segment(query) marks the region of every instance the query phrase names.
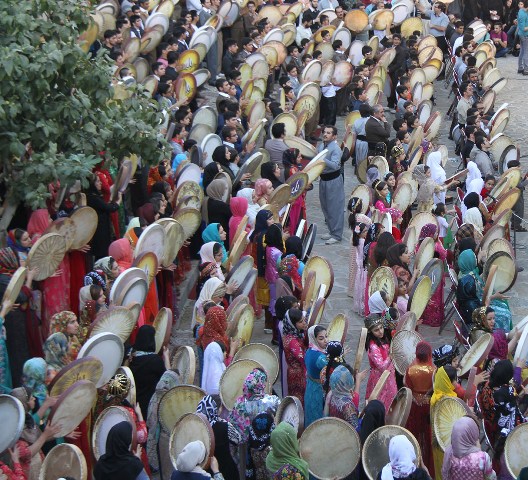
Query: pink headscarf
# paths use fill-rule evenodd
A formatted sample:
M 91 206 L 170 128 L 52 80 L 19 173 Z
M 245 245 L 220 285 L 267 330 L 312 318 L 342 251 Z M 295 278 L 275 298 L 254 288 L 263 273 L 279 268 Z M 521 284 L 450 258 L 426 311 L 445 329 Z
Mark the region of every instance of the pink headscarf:
M 38 209 L 31 214 L 27 227 L 27 231 L 33 242 L 34 242 L 40 238 L 51 223 L 51 220 L 47 209 Z
M 231 211 L 233 215 L 229 221 L 230 241 L 230 246 L 231 248 L 235 239 L 234 235 L 243 217 L 246 213 L 248 208 L 248 200 L 243 197 L 232 197 L 230 201 L 230 205 Z M 245 230 L 249 232 L 248 228 Z
M 434 224 L 427 224 L 422 227 L 419 237 L 419 242 L 423 241 L 424 239 L 429 237 L 434 239 L 434 237 L 437 231 L 437 226 Z
M 261 198 L 265 198 L 266 202 L 268 201 L 267 191 L 272 184 L 270 180 L 261 178 L 256 181 L 254 189 L 256 198 L 256 202 L 257 201 Z
M 130 268 L 133 260 L 133 254 L 131 246 L 129 240 L 126 238 L 122 238 L 111 243 L 109 247 L 109 255 L 114 258 L 122 271 Z
M 451 466 L 452 456 L 460 459 L 472 453 L 476 453 L 481 451 L 480 447 L 476 446 L 479 439 L 479 428 L 476 422 L 471 418 L 466 416 L 458 419 L 454 424 L 452 429 L 451 442 L 447 447 L 445 451 L 442 473 L 447 474 Z M 443 478 L 447 478 L 449 477 L 443 474 Z

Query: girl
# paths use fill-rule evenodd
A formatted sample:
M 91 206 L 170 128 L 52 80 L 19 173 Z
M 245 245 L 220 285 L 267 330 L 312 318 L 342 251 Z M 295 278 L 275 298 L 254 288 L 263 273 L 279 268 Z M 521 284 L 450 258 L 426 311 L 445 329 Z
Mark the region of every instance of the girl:
M 382 213 L 383 213 L 390 208 L 391 204 L 390 200 L 391 196 L 389 189 L 389 187 L 387 183 L 383 181 L 376 181 L 372 184 L 375 192 L 375 202 L 374 207 Z
M 256 181 L 254 190 L 255 194 L 255 198 L 254 200 L 258 205 L 263 206 L 269 203 L 269 199 L 274 190 L 271 180 L 261 178 Z
M 397 391 L 395 369 L 389 354 L 390 346 L 389 338 L 383 326 L 383 319 L 376 315 L 369 315 L 365 320 L 365 326 L 368 330 L 366 345 L 366 349 L 368 353 L 369 363 L 371 369 L 367 384 L 366 395 L 366 399 L 370 396 L 377 382 L 384 371 L 389 371 L 389 376 L 381 393 L 378 398 L 384 405 L 387 411 L 388 410 Z
M 495 186 L 496 182 L 495 177 L 490 174 L 485 177 L 484 182 L 484 186 L 481 191 L 480 195 L 483 201 L 487 199 L 489 195 Z
M 411 290 L 419 274 L 417 270 L 416 270 L 411 274 L 409 267 L 411 260 L 411 256 L 406 245 L 401 243 L 391 246 L 387 251 L 387 263 L 393 270 L 397 278 L 403 280 L 407 285 L 407 291 Z
M 278 267 L 280 259 L 285 250 L 282 234 L 282 229 L 280 224 L 273 224 L 268 229 L 263 241 L 266 246 L 265 249 L 266 253 L 265 260 L 265 279 L 269 286 L 270 295 L 269 310 L 271 317 L 275 317 L 276 286 L 275 283 L 279 276 L 278 271 Z M 273 322 L 270 327 L 273 328 L 274 324 Z
M 304 399 L 306 384 L 305 350 L 304 341 L 305 331 L 307 327 L 306 319 L 301 310 L 290 308 L 286 314 L 283 323 L 282 334 L 283 332 L 282 340 L 285 357 L 287 365 L 287 375 L 288 391 L 289 395 L 296 396 L 304 405 Z
M 389 462 L 378 475 L 378 480 L 390 480 L 394 479 L 407 480 L 430 480 L 429 476 L 425 470 L 416 466 L 416 453 L 413 445 L 405 435 L 396 435 L 390 439 L 388 451 L 389 455 Z
M 222 248 L 222 258 L 221 263 L 225 263 L 228 257 L 227 252 L 225 248 L 225 242 L 227 238 L 227 234 L 225 230 L 220 223 L 210 223 L 204 230 L 202 233 L 202 239 L 204 243 L 211 242 L 216 242 L 221 244 Z
M 390 171 L 385 174 L 384 178 L 384 182 L 387 184 L 389 192 L 387 196 L 387 201 L 390 205 L 392 198 L 392 196 L 394 192 L 396 184 L 396 180 L 395 176 L 393 172 Z
M 365 291 L 367 280 L 367 272 L 363 265 L 363 253 L 365 241 L 368 231 L 368 226 L 364 223 L 360 222 L 354 226 L 352 238 L 352 246 L 350 252 L 349 275 L 349 290 L 348 295 L 354 299 L 353 308 L 355 312 L 360 313 L 364 312 L 364 297 L 363 292 Z
M 445 217 L 446 213 L 445 203 L 440 202 L 433 208 L 432 212 L 435 216 L 439 226 L 438 238 L 439 242 L 443 242 L 444 237 L 446 236 L 449 228 L 449 225 Z
M 230 195 L 229 186 L 226 180 L 222 178 L 213 180 L 207 188 L 206 193 L 207 197 L 204 199 L 202 209 L 202 216 L 207 224 L 218 223 L 220 224 L 226 233 L 226 237 L 229 238 L 229 222 L 232 216 L 231 210 L 229 204 L 229 199 Z
M 305 480 L 309 480 L 309 471 L 307 462 L 300 457 L 297 434 L 292 425 L 286 422 L 282 422 L 271 432 L 271 445 L 272 449 L 266 459 L 266 466 L 271 477 L 288 479 Z
M 407 294 L 408 290 L 408 283 L 402 278 L 398 278 L 398 283 L 396 295 L 396 307 L 398 310 L 400 317 L 404 315 L 407 312 L 409 295 Z
M 308 335 L 309 347 L 305 354 L 306 376 L 307 380 L 304 403 L 305 407 L 305 426 L 307 426 L 316 420 L 323 417 L 324 395 L 320 378 L 320 373 L 322 369 L 326 364 L 326 357 L 325 352 L 328 342 L 327 331 L 322 325 L 313 326 L 308 329 Z
M 230 232 L 229 243 L 231 249 L 235 240 L 234 236 L 240 224 L 244 217 L 247 213 L 248 207 L 248 201 L 246 198 L 237 196 L 230 199 L 230 208 L 232 215 L 229 221 L 229 230 Z M 245 231 L 249 233 L 250 229 L 249 225 L 245 227 Z
M 345 421 L 357 429 L 358 425 L 359 407 L 359 393 L 362 381 L 367 374 L 367 370 L 359 373 L 354 381 L 354 376 L 350 367 L 346 364 L 337 366 L 330 377 L 331 396 L 329 403 L 329 416 L 339 418 Z
M 304 268 L 304 264 L 301 260 L 302 256 L 302 242 L 300 238 L 296 236 L 289 236 L 285 243 L 285 252 L 281 258 L 279 268 L 279 276 L 286 276 L 290 277 L 295 288 L 295 293 L 299 295 L 302 291 L 302 275 Z
M 295 233 L 301 219 L 306 219 L 306 192 L 303 192 L 291 205 L 289 216 L 289 230 L 291 234 Z M 284 172 L 285 180 L 302 169 L 302 156 L 298 149 L 293 148 L 284 151 L 282 160 L 284 167 Z M 314 187 L 308 187 L 309 190 Z

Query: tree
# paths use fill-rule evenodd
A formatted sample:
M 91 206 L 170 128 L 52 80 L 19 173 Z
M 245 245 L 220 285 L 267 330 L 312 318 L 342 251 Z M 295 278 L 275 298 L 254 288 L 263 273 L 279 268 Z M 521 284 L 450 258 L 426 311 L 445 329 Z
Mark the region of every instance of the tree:
M 162 121 L 161 115 L 141 86 L 132 88 L 131 95 L 124 99 L 114 98 L 111 70 L 111 60 L 101 52 L 93 60 L 78 46 L 78 36 L 90 25 L 89 6 L 75 0 L 4 0 L 0 5 L 0 120 L 0 152 L 1 164 L 0 177 L 6 189 L 5 213 L 0 221 L 0 230 L 6 229 L 20 201 L 33 208 L 42 207 L 49 196 L 48 185 L 58 179 L 63 184 L 73 184 L 76 179 L 83 179 L 84 184 L 92 168 L 100 159 L 98 153 L 103 150 L 115 165 L 124 156 L 136 154 L 151 164 L 163 158 L 167 144 L 159 138 L 159 127 Z

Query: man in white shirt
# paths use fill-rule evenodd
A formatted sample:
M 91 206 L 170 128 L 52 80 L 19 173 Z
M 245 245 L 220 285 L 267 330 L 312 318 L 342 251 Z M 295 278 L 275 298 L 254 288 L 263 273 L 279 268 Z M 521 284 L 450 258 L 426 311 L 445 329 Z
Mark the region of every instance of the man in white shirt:
M 311 40 L 312 36 L 312 32 L 311 28 L 310 28 L 313 22 L 313 15 L 308 11 L 303 14 L 302 25 L 297 27 L 296 40 L 296 45 L 301 45 L 301 41 L 306 38 L 306 39 Z

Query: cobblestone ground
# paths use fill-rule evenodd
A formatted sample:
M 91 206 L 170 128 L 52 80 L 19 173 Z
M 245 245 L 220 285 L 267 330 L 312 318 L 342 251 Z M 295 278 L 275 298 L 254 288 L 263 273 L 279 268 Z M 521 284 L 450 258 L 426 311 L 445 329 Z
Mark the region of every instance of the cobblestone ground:
M 346 295 L 348 279 L 348 260 L 350 240 L 350 231 L 346 230 L 342 243 L 328 246 L 319 237 L 326 231 L 318 197 L 318 187 L 316 183 L 314 190 L 308 193 L 307 199 L 308 221 L 318 225 L 318 236 L 312 253 L 326 257 L 332 264 L 335 276 L 333 290 L 327 301 L 322 323 L 327 324 L 339 313 L 344 313 L 349 320 L 349 325 L 346 343 L 352 350 L 346 359 L 353 363 L 363 319 L 352 311 L 352 299 Z M 528 134 L 528 119 L 525 94 L 528 89 L 528 78 L 517 74 L 517 59 L 512 57 L 498 59 L 498 67 L 508 80 L 508 84 L 497 97 L 496 107 L 508 102 L 511 115 L 509 124 L 505 132 L 519 143 L 522 157 Z M 519 273 L 514 288 L 508 293 L 515 324 L 528 314 L 528 303 L 524 297 L 528 291 L 528 281 L 527 254 L 524 247 L 528 239 L 528 234 L 522 233 L 517 235 L 517 258 L 519 266 L 525 266 L 526 270 Z M 450 159 L 455 157 L 453 150 L 453 144 L 447 137 L 451 119 L 446 117 L 446 113 L 453 99 L 448 97 L 448 90 L 442 81 L 435 83 L 436 109 L 443 113 L 445 119 L 436 143 L 448 145 Z M 173 332 L 172 345 L 194 345 L 190 329 L 193 301 L 181 302 L 183 308 L 180 322 Z M 435 347 L 453 342 L 454 332 L 450 323 L 440 336 L 437 328 L 419 326 L 419 333 Z M 358 182 L 351 165 L 347 163 L 345 173 L 345 191 L 347 198 Z M 263 333 L 263 320 L 257 320 L 253 334 L 253 342 L 270 344 L 271 336 Z M 448 178 L 455 172 L 458 161 L 448 161 L 446 168 Z M 345 130 L 344 117 L 338 117 L 339 141 L 343 136 Z M 215 95 L 213 91 L 207 91 L 204 96 L 214 99 Z M 368 362 L 365 354 L 362 368 L 368 368 Z M 523 158 L 521 161 L 525 171 L 527 162 Z M 387 113 L 388 120 L 392 124 L 393 116 Z M 451 284 L 448 279 L 446 285 L 446 294 Z M 363 395 L 366 385 L 363 385 Z

